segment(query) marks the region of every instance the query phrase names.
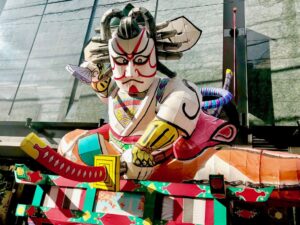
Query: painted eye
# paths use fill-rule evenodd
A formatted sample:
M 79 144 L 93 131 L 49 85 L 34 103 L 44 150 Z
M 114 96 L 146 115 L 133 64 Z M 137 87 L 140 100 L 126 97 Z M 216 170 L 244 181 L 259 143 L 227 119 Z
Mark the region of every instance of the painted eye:
M 128 60 L 126 58 L 122 57 L 115 57 L 117 58 L 113 58 L 116 64 L 121 65 L 127 65 L 128 64 Z
M 140 55 L 136 57 L 135 57 L 133 61 L 134 63 L 138 65 L 142 65 L 146 63 L 148 60 L 149 56 L 144 56 Z

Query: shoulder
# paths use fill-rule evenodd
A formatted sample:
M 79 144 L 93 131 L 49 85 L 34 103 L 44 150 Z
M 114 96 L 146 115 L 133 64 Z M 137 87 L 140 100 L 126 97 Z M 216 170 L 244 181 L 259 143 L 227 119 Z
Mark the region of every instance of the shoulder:
M 202 98 L 198 87 L 194 83 L 176 78 L 177 79 L 170 79 L 167 85 L 163 96 L 161 102 L 157 115 L 161 119 L 169 122 L 184 130 L 187 136 L 191 135 L 194 129 L 199 117 L 201 109 L 201 102 Z
M 201 93 L 200 95 L 200 90 L 197 86 L 197 85 L 190 81 L 189 81 L 182 79 L 176 78 L 174 78 L 169 80 L 165 88 L 164 94 L 162 98 L 163 100 L 167 98 L 173 97 L 176 98 L 181 97 L 188 98 L 191 100 L 199 98 L 200 100 Z

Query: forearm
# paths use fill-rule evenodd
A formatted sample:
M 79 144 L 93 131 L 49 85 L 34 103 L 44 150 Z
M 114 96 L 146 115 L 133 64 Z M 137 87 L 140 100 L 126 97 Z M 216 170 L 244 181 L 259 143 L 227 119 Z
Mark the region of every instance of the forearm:
M 177 140 L 181 133 L 179 129 L 172 125 L 164 121 L 160 120 L 156 118 L 150 123 L 144 133 L 135 145 L 132 152 L 133 156 L 133 163 L 138 166 L 145 167 L 150 167 L 155 165 L 156 163 L 151 153 L 157 150 L 163 150 L 169 147 Z
M 85 62 L 80 66 L 87 67 L 92 73 L 92 81 L 90 85 L 100 98 L 107 98 L 109 95 L 114 86 L 114 81 L 115 80 L 111 79 L 112 73 L 111 67 L 105 65 L 108 65 L 106 60 L 100 60 L 104 57 L 101 57 L 105 55 L 107 56 L 108 52 L 107 44 L 100 43 L 94 42 L 93 40 L 85 47 L 84 52 L 84 56 Z
M 144 151 L 148 153 L 150 153 L 156 150 L 165 148 L 173 144 L 173 143 L 179 136 L 181 131 L 177 128 L 169 123 L 156 118 L 147 126 L 147 128 L 144 133 L 141 137 L 136 144 L 137 147 Z
M 92 89 L 101 97 L 103 97 L 105 98 L 109 96 L 110 92 L 110 91 L 114 85 L 113 84 L 113 80 L 110 78 L 109 78 L 99 81 L 92 82 L 91 85 Z
M 114 81 L 111 77 L 112 73 L 110 67 L 106 67 L 103 65 L 97 65 L 91 62 L 86 62 L 81 65 L 81 67 L 87 68 L 91 71 L 92 77 L 90 85 L 92 89 L 96 92 L 99 97 L 106 98 L 108 97 L 111 91 L 114 87 Z

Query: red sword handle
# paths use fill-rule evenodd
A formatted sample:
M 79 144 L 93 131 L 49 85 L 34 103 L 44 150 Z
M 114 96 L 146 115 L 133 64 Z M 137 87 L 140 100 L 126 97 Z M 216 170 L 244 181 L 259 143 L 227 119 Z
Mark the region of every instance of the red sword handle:
M 22 141 L 21 145 L 21 149 L 38 162 L 54 173 L 66 178 L 69 179 L 81 182 L 94 182 L 105 181 L 107 175 L 107 171 L 105 166 L 86 166 L 77 164 L 65 158 L 59 154 L 49 146 L 42 141 L 38 136 L 33 133 L 31 133 Z

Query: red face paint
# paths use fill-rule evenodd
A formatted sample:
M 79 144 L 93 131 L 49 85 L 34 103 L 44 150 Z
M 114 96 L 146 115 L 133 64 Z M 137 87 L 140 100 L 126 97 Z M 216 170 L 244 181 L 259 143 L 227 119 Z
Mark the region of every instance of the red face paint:
M 155 76 L 157 72 L 157 65 L 156 58 L 154 41 L 147 34 L 147 32 L 144 28 L 141 33 L 138 37 L 132 39 L 124 40 L 115 35 L 109 43 L 109 51 L 113 74 L 113 78 L 116 82 L 117 86 L 121 89 L 131 94 L 134 94 L 148 90 L 153 82 Z

